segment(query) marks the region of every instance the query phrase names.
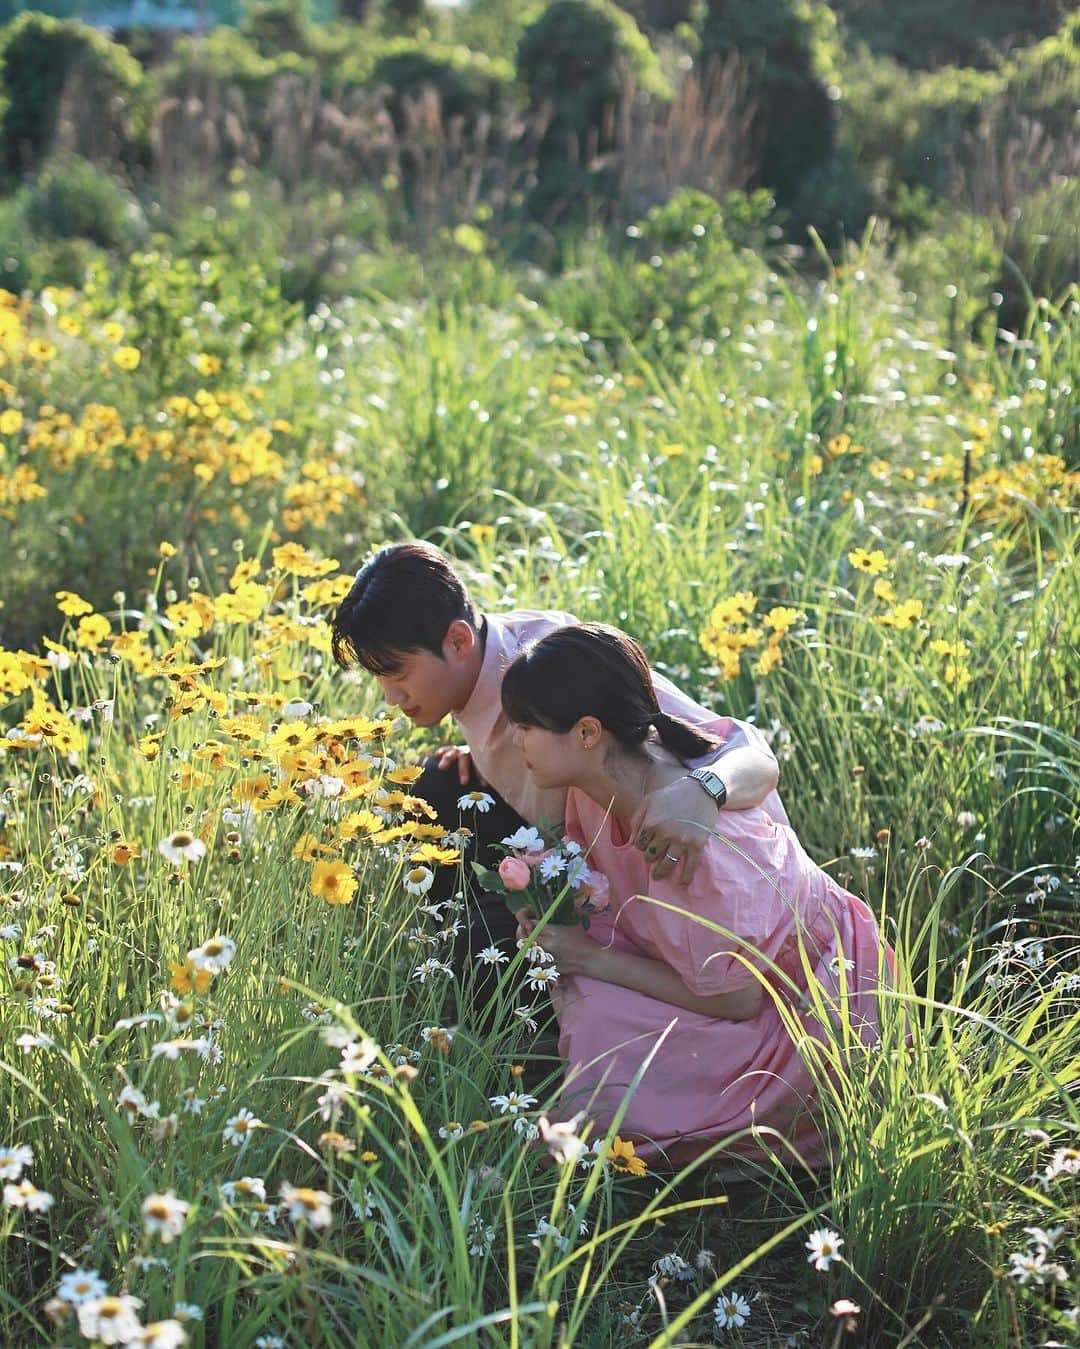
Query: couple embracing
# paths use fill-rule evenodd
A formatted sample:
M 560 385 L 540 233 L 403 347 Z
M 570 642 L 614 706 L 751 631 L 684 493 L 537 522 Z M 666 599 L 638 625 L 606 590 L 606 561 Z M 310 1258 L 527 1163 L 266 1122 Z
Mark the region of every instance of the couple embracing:
M 870 910 L 811 861 L 792 830 L 776 791 L 777 761 L 754 726 L 707 711 L 650 668 L 640 647 L 623 632 L 558 612 L 479 613 L 447 556 L 417 541 L 386 547 L 362 568 L 333 621 L 333 652 L 340 664 L 358 663 L 375 676 L 388 703 L 423 727 L 453 716 L 469 749 L 446 747 L 429 761 L 412 791 L 430 802 L 449 831 L 459 826 L 458 799 L 465 788 L 482 786 L 494 804 L 476 819 L 473 854 L 490 867 L 499 861 L 491 846 L 524 826 L 560 826 L 607 882 L 608 906 L 585 927 L 547 923 L 539 937 L 561 972 L 553 993 L 565 1077 L 559 1098 L 564 1117 L 580 1112 L 594 1122 L 593 1137 L 606 1130 L 632 1087 L 618 1130 L 643 1152 L 677 1163 L 724 1140 L 723 1151 L 760 1157 L 761 1139 L 786 1140 L 810 1166 L 823 1164 L 828 1150 L 806 1045 L 834 1033 L 859 1045 L 877 1039 L 877 989 L 888 979 L 891 957 Z M 516 932 L 501 897 L 473 896 L 457 959 L 532 932 L 535 918 L 522 909 Z

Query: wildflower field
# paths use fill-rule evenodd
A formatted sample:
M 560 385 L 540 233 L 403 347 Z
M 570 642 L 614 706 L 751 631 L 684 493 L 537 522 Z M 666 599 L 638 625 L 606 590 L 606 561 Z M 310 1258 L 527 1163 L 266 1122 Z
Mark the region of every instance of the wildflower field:
M 698 227 L 642 263 L 597 249 L 557 279 L 492 259 L 463 235 L 430 270 L 302 314 L 234 260 L 145 252 L 75 288 L 0 295 L 0 633 L 0 1064 L 2 1068 L 0 1340 L 6 1344 L 529 1346 L 646 1344 L 1029 1346 L 1080 1343 L 1080 868 L 1078 826 L 1080 323 L 1076 292 L 1033 304 L 1020 331 L 1000 331 L 962 274 L 911 289 L 873 239 L 800 275 L 735 247 L 723 255 L 729 289 L 695 293 Z M 559 1136 L 545 1122 L 559 1067 L 532 1050 L 542 1002 L 525 953 L 505 951 L 493 1033 L 458 1025 L 453 992 L 474 977 L 449 960 L 462 909 L 424 902 L 434 869 L 459 865 L 461 837 L 434 828 L 409 793 L 422 752 L 439 741 L 388 716 L 371 681 L 333 665 L 327 621 L 371 547 L 417 533 L 448 548 L 487 608 L 557 608 L 628 628 L 658 666 L 708 706 L 756 721 L 781 760 L 781 794 L 808 852 L 878 912 L 899 959 L 880 1042 L 867 1052 L 834 1036 L 817 1063 L 835 1144 L 832 1170 L 810 1175 L 782 1138 L 762 1138 L 772 1162 L 737 1182 L 704 1164 L 658 1174 L 619 1137 Z M 636 297 L 654 318 L 630 333 Z

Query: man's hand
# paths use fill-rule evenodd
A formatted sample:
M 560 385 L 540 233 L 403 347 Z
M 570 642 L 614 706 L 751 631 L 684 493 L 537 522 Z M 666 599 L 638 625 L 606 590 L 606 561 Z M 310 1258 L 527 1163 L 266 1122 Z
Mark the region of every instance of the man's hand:
M 718 821 L 718 811 L 714 802 L 698 783 L 687 777 L 653 792 L 644 800 L 631 821 L 630 839 L 654 864 L 652 874 L 655 879 L 664 879 L 673 874 L 676 883 L 685 886 L 692 881 L 704 848 Z
M 443 745 L 434 752 L 439 770 L 446 770 L 456 765 L 460 784 L 464 787 L 473 782 L 479 788 L 486 788 L 488 784 L 477 771 L 468 746 Z

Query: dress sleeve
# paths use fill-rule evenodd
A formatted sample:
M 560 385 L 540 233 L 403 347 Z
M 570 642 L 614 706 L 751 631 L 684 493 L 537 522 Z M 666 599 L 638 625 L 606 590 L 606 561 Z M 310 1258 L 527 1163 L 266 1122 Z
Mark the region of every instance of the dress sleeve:
M 660 905 L 639 897 L 634 903 L 634 925 L 641 931 L 650 954 L 673 967 L 691 992 L 703 997 L 730 992 L 759 982 L 755 969 L 768 977 L 778 955 L 789 946 L 801 897 L 801 852 L 789 832 L 762 810 L 734 812 L 733 827 L 725 827 L 724 836 L 710 840 L 689 889 L 664 881 L 650 883 L 649 893 Z

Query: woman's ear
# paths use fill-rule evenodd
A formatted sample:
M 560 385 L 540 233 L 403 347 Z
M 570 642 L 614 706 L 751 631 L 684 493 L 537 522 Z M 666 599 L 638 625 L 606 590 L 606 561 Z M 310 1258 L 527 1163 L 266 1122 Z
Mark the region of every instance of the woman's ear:
M 572 733 L 584 749 L 591 749 L 599 743 L 603 728 L 598 718 L 588 715 L 579 719 L 574 728 Z

